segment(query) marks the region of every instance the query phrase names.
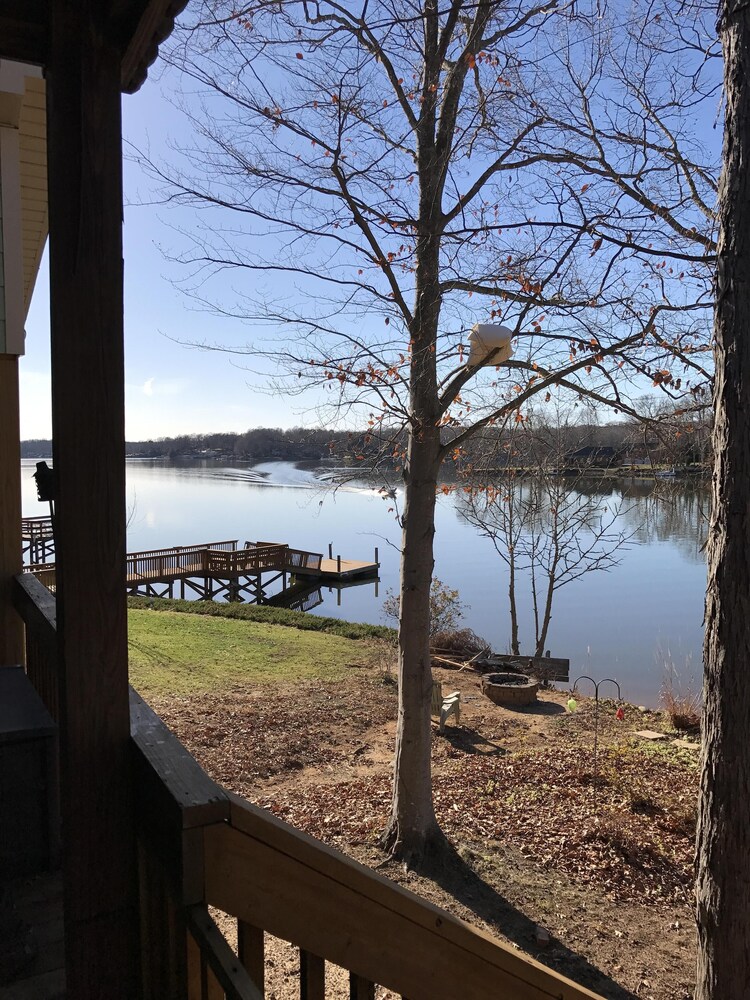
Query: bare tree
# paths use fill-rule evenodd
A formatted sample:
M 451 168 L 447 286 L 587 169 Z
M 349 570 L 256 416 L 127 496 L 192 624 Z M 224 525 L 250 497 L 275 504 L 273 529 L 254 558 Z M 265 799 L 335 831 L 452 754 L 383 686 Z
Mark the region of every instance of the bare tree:
M 345 5 L 332 0 L 257 0 L 244 4 L 206 0 L 170 61 L 206 95 L 186 109 L 197 133 L 185 168 L 151 165 L 168 184 L 172 201 L 228 212 L 232 221 L 222 228 L 215 212 L 189 233 L 180 260 L 190 266 L 189 290 L 216 311 L 279 330 L 284 343 L 267 348 L 297 391 L 326 386 L 328 399 L 353 422 L 363 413 L 373 434 L 397 426 L 390 455 L 401 464 L 405 486 L 400 595 L 399 714 L 392 812 L 384 842 L 393 853 L 416 862 L 443 843 L 431 802 L 429 597 L 432 574 L 435 497 L 441 463 L 460 454 L 474 433 L 510 419 L 522 425 L 530 402 L 564 392 L 633 414 L 629 395 L 646 378 L 670 394 L 700 393 L 706 380 L 701 324 L 685 321 L 685 306 L 703 295 L 699 272 L 710 268 L 710 219 L 698 228 L 674 185 L 698 185 L 698 202 L 711 178 L 673 143 L 651 141 L 651 114 L 630 91 L 620 97 L 631 104 L 631 142 L 616 134 L 606 149 L 599 149 L 611 108 L 591 106 L 591 97 L 617 67 L 610 58 L 632 17 L 608 12 L 595 0 L 379 0 Z M 514 339 L 514 359 L 497 366 L 491 353 L 468 362 L 468 330 L 475 322 L 504 322 Z M 218 307 L 205 282 L 228 272 L 285 281 L 283 291 L 248 291 Z M 569 80 L 582 55 L 590 68 L 577 86 L 590 136 L 570 124 L 562 139 L 561 65 Z M 675 256 L 690 254 L 695 276 L 691 291 L 648 246 L 656 239 Z M 661 114 L 689 145 L 690 104 L 675 99 Z M 700 86 L 685 73 L 673 85 L 700 96 Z M 649 72 L 659 63 L 659 28 Z M 258 355 L 259 344 L 238 349 Z
M 595 458 L 587 457 L 577 463 L 577 472 L 571 477 L 560 475 L 570 460 L 572 427 L 558 411 L 557 423 L 536 428 L 530 420 L 525 423 L 523 455 L 515 454 L 515 461 L 500 478 L 494 477 L 491 486 L 481 479 L 460 495 L 459 509 L 463 517 L 490 541 L 498 555 L 509 568 L 508 603 L 511 631 L 510 645 L 513 655 L 521 655 L 519 619 L 519 593 L 524 584 L 528 585 L 533 629 L 533 656 L 541 656 L 547 644 L 555 594 L 563 587 L 592 572 L 609 570 L 617 565 L 631 535 L 616 527 L 625 506 L 620 502 L 608 502 L 607 491 L 596 488 Z M 507 446 L 512 457 L 514 452 L 512 432 Z

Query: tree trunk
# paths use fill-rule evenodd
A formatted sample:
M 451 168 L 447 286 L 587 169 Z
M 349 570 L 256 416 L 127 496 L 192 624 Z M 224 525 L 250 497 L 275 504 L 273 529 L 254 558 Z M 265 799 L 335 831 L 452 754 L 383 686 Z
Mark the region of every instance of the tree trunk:
M 726 116 L 723 171 L 719 194 L 720 223 L 715 314 L 715 403 L 713 501 L 708 545 L 703 728 L 704 750 L 697 846 L 697 910 L 699 945 L 696 1000 L 743 1000 L 750 995 L 750 700 L 750 382 L 750 176 L 750 8 L 741 0 L 725 0 L 719 27 L 724 47 Z
M 516 599 L 516 536 L 514 532 L 515 526 L 515 505 L 520 498 L 513 488 L 509 491 L 509 499 L 507 511 L 507 516 L 504 520 L 505 538 L 507 546 L 507 561 L 509 569 L 509 582 L 508 586 L 509 606 L 511 625 L 511 654 L 520 656 L 519 640 L 518 609 Z M 496 551 L 500 552 L 497 540 L 494 544 Z
M 534 636 L 536 641 L 540 630 L 539 617 L 539 610 L 538 595 L 536 581 L 536 544 L 535 542 L 531 553 L 529 569 L 530 573 L 532 600 L 532 605 L 534 624 Z
M 542 624 L 541 631 L 537 630 L 536 639 L 535 657 L 541 657 L 546 645 L 548 632 L 551 621 L 557 571 L 559 560 L 559 550 L 557 542 L 555 544 L 555 554 L 552 563 L 548 572 L 546 597 L 544 610 L 542 618 Z
M 519 640 L 518 617 L 515 587 L 515 557 L 511 551 L 509 562 L 509 585 L 508 589 L 511 626 L 511 653 L 514 655 L 520 655 Z
M 399 631 L 399 700 L 394 782 L 390 821 L 384 836 L 384 844 L 391 853 L 411 865 L 417 865 L 444 842 L 435 817 L 432 798 L 431 767 L 432 734 L 430 716 L 432 678 L 430 650 L 430 592 L 434 562 L 433 553 L 435 499 L 439 460 L 439 439 L 436 429 L 411 437 L 408 456 L 401 566 L 401 597 Z
M 541 630 L 537 635 L 536 640 L 535 657 L 541 657 L 545 647 L 549 628 L 551 621 L 554 592 L 554 575 L 549 577 Z

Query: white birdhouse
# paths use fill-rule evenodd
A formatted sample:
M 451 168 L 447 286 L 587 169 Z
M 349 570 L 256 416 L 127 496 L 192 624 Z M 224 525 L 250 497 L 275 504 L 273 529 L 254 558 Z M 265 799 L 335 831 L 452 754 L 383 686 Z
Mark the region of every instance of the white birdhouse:
M 483 365 L 494 365 L 502 363 L 510 359 L 512 352 L 511 344 L 512 332 L 508 328 L 498 324 L 474 324 L 469 336 L 470 353 L 467 363 L 468 367 L 479 367 Z

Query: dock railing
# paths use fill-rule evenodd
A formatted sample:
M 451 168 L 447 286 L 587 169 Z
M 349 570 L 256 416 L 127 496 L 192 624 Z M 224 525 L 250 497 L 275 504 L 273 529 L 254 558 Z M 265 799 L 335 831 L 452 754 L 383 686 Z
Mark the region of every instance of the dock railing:
M 293 572 L 296 569 L 304 569 L 319 572 L 323 556 L 323 554 L 308 552 L 302 550 L 290 549 L 288 551 L 289 560 L 287 568 Z
M 23 541 L 35 541 L 40 539 L 52 537 L 53 533 L 52 518 L 48 516 L 39 516 L 37 517 L 25 517 L 21 519 L 21 536 Z
M 191 572 L 199 573 L 206 570 L 209 552 L 232 553 L 236 549 L 237 539 L 190 546 L 176 547 L 132 553 L 127 554 L 126 577 L 128 583 L 136 583 L 140 580 L 167 580 L 180 577 Z
M 21 518 L 21 534 L 23 558 L 31 563 L 46 563 L 53 557 L 55 549 L 53 522 L 51 516 Z
M 288 546 L 282 543 L 255 543 L 231 553 L 224 553 L 216 552 L 211 546 L 206 552 L 206 567 L 208 571 L 217 575 L 235 576 L 245 573 L 252 573 L 264 570 L 282 570 L 286 567 Z
M 284 569 L 291 572 L 297 569 L 319 570 L 323 556 L 322 554 L 296 549 L 284 544 Z M 257 547 L 275 546 L 279 543 L 273 543 L 258 541 L 250 545 Z
M 483 1000 L 493 997 L 524 1000 L 604 1000 L 576 984 L 227 791 L 212 780 L 141 697 L 131 689 L 131 733 L 138 845 L 142 988 L 144 1000 L 264 1000 L 266 932 L 291 943 L 299 952 L 300 996 L 309 1000 L 325 1000 L 326 963 L 332 962 L 348 971 L 351 999 L 374 1000 L 376 983 L 409 1000 Z M 57 687 L 54 598 L 26 574 L 16 580 L 15 604 L 26 625 L 28 673 L 51 712 L 50 691 Z M 237 950 L 233 950 L 211 917 L 209 905 L 222 911 L 237 923 Z

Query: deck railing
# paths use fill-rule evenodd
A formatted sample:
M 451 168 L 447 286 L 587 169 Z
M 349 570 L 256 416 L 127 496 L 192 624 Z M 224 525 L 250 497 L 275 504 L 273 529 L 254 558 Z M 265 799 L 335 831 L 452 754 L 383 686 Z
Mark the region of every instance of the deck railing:
M 53 534 L 52 518 L 48 516 L 21 518 L 21 536 L 23 541 L 34 541 L 45 538 L 51 538 Z
M 288 568 L 293 571 L 295 569 L 306 569 L 316 571 L 320 569 L 323 556 L 319 553 L 307 552 L 303 550 L 289 549 L 288 552 L 289 559 Z
M 139 868 L 143 1000 L 264 1000 L 264 941 L 266 932 L 289 942 L 299 950 L 300 996 L 309 1000 L 325 1000 L 326 962 L 348 970 L 351 999 L 374 1000 L 376 983 L 410 1000 L 485 1000 L 492 997 L 525 1000 L 604 1000 L 574 983 L 227 791 L 214 782 L 138 694 L 131 690 L 131 725 Z M 16 588 L 16 604 L 27 626 L 30 677 L 43 685 L 57 680 L 50 649 L 55 637 L 54 599 L 30 577 L 22 576 Z M 212 905 L 237 921 L 237 952 L 229 945 L 207 910 Z
M 54 557 L 55 543 L 52 518 L 48 517 L 21 518 L 21 527 L 22 551 L 24 561 L 31 563 L 46 563 Z
M 277 570 L 281 571 L 285 568 L 287 560 L 288 546 L 281 543 L 256 543 L 231 553 L 222 553 L 211 550 L 206 552 L 206 567 L 209 572 L 219 575 L 225 574 L 227 577 L 264 570 Z
M 209 553 L 215 553 L 219 556 L 226 554 L 231 555 L 236 548 L 237 540 L 232 540 L 189 546 L 168 548 L 127 554 L 126 577 L 128 583 L 136 583 L 140 580 L 166 580 L 179 577 L 191 572 L 198 574 L 207 569 L 209 562 Z
M 56 599 L 49 589 L 32 574 L 25 573 L 15 578 L 13 598 L 16 609 L 25 624 L 26 670 L 31 681 L 53 719 L 59 722 L 59 676 L 56 625 Z
M 245 542 L 246 546 L 251 552 L 253 548 L 264 548 L 268 547 L 283 548 L 284 559 L 283 564 L 283 569 L 292 572 L 296 569 L 304 568 L 319 571 L 322 559 L 322 554 L 292 548 L 285 544 L 260 541 L 256 542 Z

